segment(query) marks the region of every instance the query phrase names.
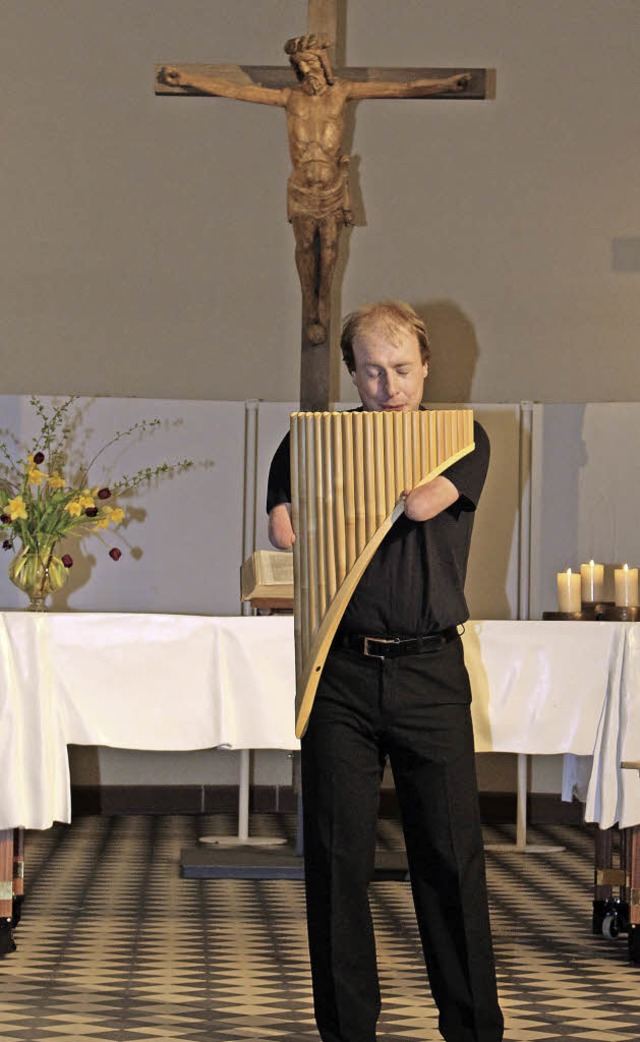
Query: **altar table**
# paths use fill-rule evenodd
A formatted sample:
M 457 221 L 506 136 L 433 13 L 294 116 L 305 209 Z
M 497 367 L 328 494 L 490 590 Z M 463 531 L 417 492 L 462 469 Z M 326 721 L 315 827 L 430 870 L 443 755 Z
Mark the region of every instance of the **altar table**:
M 84 744 L 150 750 L 298 748 L 293 721 L 294 673 L 293 622 L 290 616 L 212 618 L 203 616 L 140 615 L 112 613 L 54 613 L 0 612 L 0 766 L 4 783 L 0 788 L 0 828 L 47 828 L 55 821 L 70 821 L 70 786 L 67 744 Z M 466 623 L 463 641 L 473 689 L 473 715 L 477 751 L 590 756 L 585 820 L 624 827 L 640 823 L 640 777 L 634 772 L 620 770 L 620 761 L 640 759 L 640 623 L 474 621 Z
M 0 789 L 0 829 L 20 826 L 33 829 L 49 828 L 54 821 L 70 822 L 71 805 L 67 744 L 150 750 L 297 748 L 293 720 L 294 669 L 290 619 L 247 617 L 220 618 L 142 614 L 6 612 L 0 614 L 0 766 L 5 783 Z

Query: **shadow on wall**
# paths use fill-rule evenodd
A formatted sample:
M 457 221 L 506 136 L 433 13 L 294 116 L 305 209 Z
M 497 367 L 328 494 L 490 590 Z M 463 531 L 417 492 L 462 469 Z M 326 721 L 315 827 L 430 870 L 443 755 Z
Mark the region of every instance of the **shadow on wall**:
M 520 552 L 519 539 L 519 524 L 521 507 L 519 474 L 520 456 L 520 411 L 517 405 L 481 405 L 474 408 L 474 413 L 488 433 L 491 444 L 491 460 L 486 483 L 476 515 L 465 591 L 471 616 L 475 619 L 508 619 L 517 617 L 519 593 L 518 561 Z
M 472 385 L 479 352 L 474 326 L 458 305 L 451 301 L 444 300 L 416 306 L 416 310 L 426 324 L 431 345 L 431 359 L 428 378 L 425 387 L 425 402 L 470 402 L 472 398 Z
M 487 431 L 491 444 L 491 464 L 474 525 L 474 533 L 465 590 L 472 619 L 505 619 L 517 617 L 520 497 L 520 410 L 517 404 L 494 405 L 473 405 L 475 415 Z M 436 407 L 454 407 L 459 403 L 472 406 L 472 388 L 479 352 L 474 326 L 458 305 L 449 299 L 416 305 L 417 311 L 426 324 L 431 345 L 431 359 L 425 389 L 425 402 Z

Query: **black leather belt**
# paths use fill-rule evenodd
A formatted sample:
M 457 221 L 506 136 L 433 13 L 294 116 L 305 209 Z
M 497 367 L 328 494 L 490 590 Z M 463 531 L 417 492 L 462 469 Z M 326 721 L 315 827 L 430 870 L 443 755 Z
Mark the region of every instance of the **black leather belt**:
M 387 638 L 359 635 L 353 635 L 337 636 L 337 642 L 339 646 L 360 652 L 363 656 L 381 658 L 395 658 L 410 655 L 418 655 L 436 651 L 444 645 L 459 636 L 458 629 L 455 625 L 437 633 L 426 636 L 408 637 L 391 637 Z

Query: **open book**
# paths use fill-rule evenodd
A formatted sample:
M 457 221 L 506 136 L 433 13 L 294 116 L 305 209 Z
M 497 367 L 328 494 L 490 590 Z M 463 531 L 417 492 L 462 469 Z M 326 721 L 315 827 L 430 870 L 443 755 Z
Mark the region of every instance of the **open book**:
M 243 564 L 241 570 L 241 600 L 251 602 L 254 607 L 268 607 L 293 608 L 293 556 L 291 552 L 276 550 L 256 550 Z

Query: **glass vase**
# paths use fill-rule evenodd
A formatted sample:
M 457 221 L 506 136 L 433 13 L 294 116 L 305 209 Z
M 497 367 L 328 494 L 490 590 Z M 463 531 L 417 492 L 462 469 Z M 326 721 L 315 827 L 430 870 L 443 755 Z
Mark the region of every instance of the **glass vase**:
M 68 570 L 63 563 L 61 558 L 54 553 L 56 540 L 43 540 L 39 542 L 37 550 L 26 545 L 15 555 L 10 564 L 8 573 L 11 581 L 29 596 L 28 610 L 37 611 L 45 611 L 47 597 L 53 592 L 61 588 L 68 579 Z

